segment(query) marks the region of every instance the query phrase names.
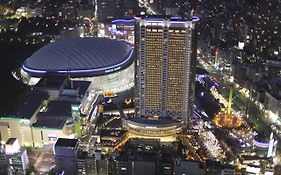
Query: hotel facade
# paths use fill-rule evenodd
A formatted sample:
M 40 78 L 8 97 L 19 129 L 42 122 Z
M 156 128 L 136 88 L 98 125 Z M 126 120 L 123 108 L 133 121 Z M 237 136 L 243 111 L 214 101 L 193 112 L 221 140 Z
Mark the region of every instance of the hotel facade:
M 193 105 L 195 88 L 195 78 L 197 42 L 197 36 L 195 24 L 198 18 L 189 19 L 176 17 L 165 17 L 159 18 L 155 17 L 151 18 L 142 16 L 136 19 L 135 28 L 135 46 L 137 59 L 136 60 L 135 85 L 136 83 L 136 111 L 138 116 L 146 116 L 144 117 L 159 116 L 162 118 L 166 117 L 183 120 L 187 124 L 189 124 L 193 109 Z

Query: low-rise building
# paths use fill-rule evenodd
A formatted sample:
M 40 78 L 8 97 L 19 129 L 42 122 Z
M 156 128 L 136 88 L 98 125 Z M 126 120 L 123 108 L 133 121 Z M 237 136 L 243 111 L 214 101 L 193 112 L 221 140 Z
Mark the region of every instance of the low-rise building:
M 0 174 L 6 175 L 4 174 L 10 175 L 10 167 L 8 163 L 8 159 L 5 153 L 5 151 L 3 145 L 0 144 Z
M 27 152 L 26 149 L 21 148 L 19 144 L 18 139 L 14 138 L 9 138 L 5 145 L 5 150 L 10 168 L 13 175 L 21 175 L 26 174 L 28 169 L 29 169 L 29 160 L 27 156 Z
M 13 115 L 9 116 L 0 116 L 0 132 L 2 143 L 3 145 L 9 138 L 14 137 L 12 138 L 17 138 L 21 146 L 33 146 L 32 139 L 33 141 L 32 132 L 32 127 L 31 129 L 32 124 L 36 121 L 36 116 L 47 101 L 48 99 L 48 95 L 46 92 L 36 91 L 30 91 L 26 96 L 22 102 L 20 104 Z
M 79 141 L 76 139 L 71 139 L 59 138 L 56 142 L 54 146 L 54 150 L 55 160 L 56 167 L 60 173 L 75 175 L 79 174 L 78 173 L 77 158 L 78 149 L 79 145 Z
M 276 124 L 281 125 L 281 111 L 280 107 L 281 103 L 281 80 L 280 78 L 276 78 L 270 82 L 270 85 L 271 89 L 265 93 L 265 103 L 266 115 Z
M 0 137 L 3 145 L 10 137 L 17 138 L 21 146 L 26 146 L 41 147 L 45 144 L 54 143 L 58 137 L 67 137 L 74 136 L 73 131 L 74 126 L 70 124 L 73 120 L 72 111 L 72 105 L 78 106 L 81 104 L 82 107 L 85 102 L 88 94 L 88 89 L 91 83 L 88 81 L 70 81 L 65 77 L 63 78 L 51 78 L 41 79 L 37 85 L 29 92 L 28 92 L 23 100 L 19 105 L 14 114 L 9 116 L 0 116 Z M 80 118 L 80 113 L 78 113 L 78 114 Z
M 204 167 L 202 162 L 198 161 L 184 160 L 176 159 L 175 162 L 175 174 L 184 175 L 182 174 L 195 175 L 205 175 L 205 167 Z

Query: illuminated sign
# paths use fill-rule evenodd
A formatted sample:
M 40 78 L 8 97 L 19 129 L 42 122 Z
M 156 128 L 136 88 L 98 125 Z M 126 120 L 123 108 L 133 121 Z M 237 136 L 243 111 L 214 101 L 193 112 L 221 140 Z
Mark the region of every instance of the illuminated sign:
M 79 106 L 77 105 L 71 105 L 71 111 L 74 112 L 79 112 Z
M 105 73 L 108 73 L 116 71 L 121 69 L 121 67 L 116 67 L 116 68 L 105 70 Z
M 72 117 L 74 120 L 75 121 L 79 121 L 80 119 L 80 113 L 79 106 L 75 104 L 73 104 L 72 106 L 71 104 L 71 109 Z
M 152 129 L 156 129 L 158 127 L 150 126 L 145 126 L 145 128 Z

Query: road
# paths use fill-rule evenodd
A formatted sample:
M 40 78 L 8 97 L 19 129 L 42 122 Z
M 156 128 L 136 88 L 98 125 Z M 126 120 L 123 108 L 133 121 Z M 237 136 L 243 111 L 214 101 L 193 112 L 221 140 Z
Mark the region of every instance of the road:
M 246 97 L 245 94 L 241 93 L 241 92 L 238 87 L 239 85 L 234 82 L 233 82 L 235 86 L 234 93 L 233 101 L 232 110 L 239 114 L 248 122 L 250 122 L 250 126 L 254 127 L 254 129 L 260 132 L 266 131 L 270 131 L 270 120 L 266 119 L 262 111 L 260 111 L 256 105 L 256 104 L 250 101 L 249 103 L 248 110 L 248 114 L 246 118 L 246 115 L 247 105 L 249 98 Z M 222 97 L 225 99 L 228 99 L 229 90 L 229 86 L 232 82 L 230 82 L 230 79 L 231 75 L 225 75 L 221 70 L 213 68 L 213 66 L 209 61 L 207 54 L 202 51 L 207 49 L 199 49 L 199 55 L 197 58 L 200 65 L 209 72 L 211 76 L 216 76 L 219 81 L 220 85 L 222 88 L 220 95 Z M 225 105 L 225 103 L 228 100 L 223 100 Z M 226 54 L 222 53 L 221 54 L 225 56 Z M 202 47 L 207 47 L 203 45 Z
M 196 151 L 194 147 L 190 142 L 189 139 L 186 134 L 179 134 L 178 136 L 179 138 L 189 151 L 192 153 L 194 160 L 197 160 L 202 161 L 203 159 Z
M 36 158 L 36 162 L 34 164 L 34 168 L 38 173 L 36 174 L 41 175 L 47 175 L 50 170 L 55 166 L 55 160 L 53 150 L 53 145 L 45 145 L 42 149 L 41 154 Z
M 257 131 L 260 132 L 268 132 L 266 133 L 274 132 L 277 137 L 279 141 L 279 144 L 281 138 L 277 131 L 270 128 L 270 126 L 272 123 L 269 119 L 265 117 L 264 112 L 251 100 L 240 89 L 242 89 L 243 88 L 239 88 L 239 84 L 233 82 L 236 88 L 234 91 L 234 97 L 233 101 L 232 110 L 239 114 L 249 125 Z M 219 81 L 221 87 L 222 87 L 223 91 L 221 94 L 223 98 L 228 98 L 230 80 L 231 74 L 223 75 L 226 74 L 222 71 L 218 69 L 213 68 L 213 66 L 209 61 L 207 54 L 202 51 L 203 50 L 208 50 L 206 49 L 199 49 L 199 53 L 197 58 L 200 65 L 205 69 L 212 75 L 216 76 Z M 249 115 L 246 115 L 246 110 L 248 110 L 247 113 Z M 226 56 L 225 52 L 223 55 Z

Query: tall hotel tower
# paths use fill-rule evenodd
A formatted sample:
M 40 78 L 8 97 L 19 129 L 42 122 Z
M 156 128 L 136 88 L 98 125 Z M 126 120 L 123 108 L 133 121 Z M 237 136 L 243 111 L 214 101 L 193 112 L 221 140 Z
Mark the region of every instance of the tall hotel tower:
M 164 17 L 160 18 L 154 17 L 151 18 L 142 16 L 136 19 L 135 28 L 135 46 L 137 59 L 136 60 L 136 82 L 136 112 L 138 116 L 150 117 L 151 116 L 158 116 L 163 119 L 167 117 L 177 119 L 181 119 L 188 125 L 192 114 L 195 88 L 196 50 L 197 52 L 197 34 L 195 28 L 195 21 L 200 20 L 194 17 L 190 20 L 177 17 Z

